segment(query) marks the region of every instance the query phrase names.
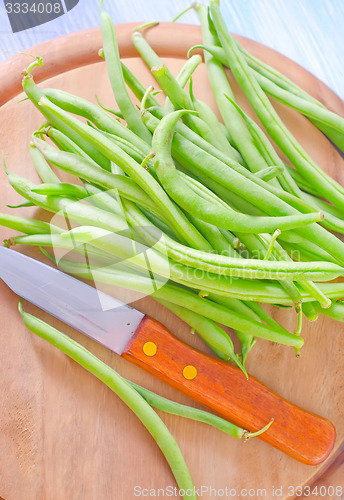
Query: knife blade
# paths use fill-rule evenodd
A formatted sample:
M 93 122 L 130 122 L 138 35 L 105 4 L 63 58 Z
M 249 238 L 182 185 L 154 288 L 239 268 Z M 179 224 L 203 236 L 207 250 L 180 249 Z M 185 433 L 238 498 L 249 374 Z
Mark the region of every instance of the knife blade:
M 273 418 L 273 425 L 259 438 L 299 461 L 311 465 L 320 464 L 328 457 L 333 448 L 336 434 L 333 424 L 324 418 L 297 407 L 271 390 L 253 377 L 246 378 L 238 368 L 194 349 L 179 340 L 159 322 L 112 297 L 54 268 L 8 248 L 0 247 L 0 277 L 15 293 L 102 344 L 131 362 L 147 371 L 237 425 L 253 432 L 263 427 Z

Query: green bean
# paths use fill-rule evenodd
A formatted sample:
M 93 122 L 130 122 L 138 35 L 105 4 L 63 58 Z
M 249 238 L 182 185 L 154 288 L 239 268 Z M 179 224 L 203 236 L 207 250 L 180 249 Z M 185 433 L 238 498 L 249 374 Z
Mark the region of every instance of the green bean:
M 87 201 L 101 209 L 111 212 L 118 213 L 122 213 L 121 207 L 116 198 L 117 198 L 119 193 L 118 189 L 106 190 L 105 191 L 101 189 L 96 186 L 86 182 L 85 187 L 89 197 Z
M 244 315 L 252 319 L 257 321 L 261 321 L 258 315 L 257 315 L 242 301 L 237 300 L 226 297 L 222 297 L 214 294 L 210 294 L 206 296 L 210 300 L 234 311 Z M 253 334 L 250 334 L 245 331 L 240 331 L 236 329 L 234 331 L 239 340 L 241 347 L 241 353 L 242 363 L 244 367 L 248 355 L 251 350 L 255 344 L 256 340 Z M 278 330 L 280 325 L 276 324 Z M 285 329 L 281 328 L 281 331 L 285 331 Z
M 289 297 L 280 285 L 264 280 L 243 280 L 239 278 L 228 281 L 227 277 L 219 276 L 215 277 L 209 273 L 200 278 L 192 269 L 188 269 L 184 266 L 170 262 L 168 273 L 165 265 L 159 270 L 159 274 L 165 279 L 171 279 L 175 282 L 198 291 L 203 290 L 207 293 L 212 293 L 223 296 L 243 300 L 252 308 L 256 305 L 249 301 L 256 301 L 264 303 L 287 305 L 292 303 Z M 77 243 L 86 243 L 105 252 L 110 256 L 119 255 L 120 258 L 128 258 L 128 254 L 119 253 L 102 238 L 98 228 L 91 228 L 98 233 L 90 233 L 91 227 L 78 233 L 73 231 L 70 236 L 66 233 L 62 238 L 56 234 L 53 241 L 50 235 L 38 235 L 21 237 L 21 243 L 25 244 L 26 238 L 29 244 L 40 246 L 49 246 L 55 245 L 72 249 Z M 344 296 L 344 283 L 319 283 L 319 288 L 328 298 L 337 299 Z M 315 300 L 307 291 L 301 291 L 303 302 L 310 302 Z M 123 287 L 130 288 L 130 279 L 126 277 L 127 282 L 123 283 Z M 134 267 L 133 261 L 125 262 L 130 267 Z M 134 277 L 133 281 L 136 288 L 138 278 Z M 218 320 L 218 316 L 214 316 L 214 321 Z M 269 316 L 266 321 L 269 325 Z M 106 275 L 101 277 L 106 280 Z M 263 313 L 259 314 L 263 319 Z M 75 272 L 71 270 L 66 272 Z M 152 284 L 149 289 L 152 290 Z
M 24 202 L 16 205 L 5 205 L 9 208 L 15 209 L 20 208 L 25 208 L 35 206 L 34 203 L 27 201 Z
M 177 111 L 165 116 L 159 124 L 154 133 L 152 146 L 156 154 L 155 159 L 155 169 L 160 181 L 167 192 L 176 203 L 190 213 L 194 214 L 200 219 L 223 228 L 250 233 L 269 232 L 273 231 L 278 228 L 287 230 L 320 220 L 322 218 L 316 213 L 306 217 L 294 216 L 277 218 L 273 217 L 263 218 L 256 218 L 233 211 L 229 207 L 215 206 L 205 200 L 201 206 L 200 199 L 182 180 L 174 165 L 170 152 L 171 148 L 172 134 L 175 124 L 186 110 Z
M 316 284 L 311 281 L 298 280 L 296 277 L 296 279 L 301 287 L 302 288 L 307 291 L 324 307 L 329 307 L 330 303 L 329 299 L 320 291 Z M 301 297 L 300 293 L 297 289 L 293 283 L 281 282 L 281 284 L 288 292 L 290 296 L 295 295 L 293 300 L 296 304 L 301 302 Z M 290 261 L 291 259 L 281 246 L 274 240 L 274 247 L 272 250 L 274 257 L 278 260 L 283 260 Z M 281 236 L 281 233 L 278 235 Z
M 171 72 L 145 40 L 140 32 L 136 31 L 132 36 L 133 43 L 136 48 L 150 69 L 153 75 L 169 99 L 174 108 L 179 109 L 193 109 L 192 102 L 188 94 L 183 88 L 184 81 L 179 82 L 172 74 Z M 198 134 L 213 139 L 213 135 L 207 124 L 202 120 L 193 116 L 185 115 L 183 118 L 187 125 Z M 168 110 L 167 109 L 162 111 L 163 113 Z M 182 75 L 183 80 L 184 75 Z
M 103 104 L 101 102 L 97 95 L 95 95 L 95 99 L 96 99 L 98 105 L 105 111 L 112 114 L 117 117 L 116 118 L 117 120 L 120 119 L 124 120 L 124 118 L 122 114 L 119 109 L 112 109 L 108 107 L 107 107 Z
M 309 303 L 303 303 L 302 306 L 302 311 L 308 320 L 309 321 L 315 321 L 318 319 L 318 315 L 317 311 L 312 302 L 307 302 Z M 323 310 L 323 309 L 324 308 L 320 309 Z
M 231 159 L 231 155 L 227 155 L 215 147 L 184 124 L 180 122 L 176 126 L 176 131 L 185 138 L 189 140 L 192 144 L 196 145 L 216 158 L 220 159 L 222 162 L 227 163 Z M 146 125 L 153 133 L 158 124 L 158 119 L 162 119 L 163 115 L 160 110 L 160 108 L 150 108 L 150 111 L 158 116 L 154 116 L 146 110 L 142 109 L 141 112 L 145 121 Z M 239 165 L 237 158 L 234 158 L 234 165 Z M 240 164 L 239 168 L 241 167 L 243 171 L 247 170 Z M 232 166 L 231 161 L 228 165 Z
M 171 414 L 194 420 L 208 424 L 230 435 L 239 439 L 243 438 L 244 439 L 251 437 L 251 433 L 249 433 L 243 429 L 211 413 L 202 410 L 177 403 L 160 396 L 130 381 L 126 380 L 149 404 L 155 408 L 165 412 Z
M 289 304 L 290 300 L 281 287 L 266 280 L 243 280 L 239 278 L 231 278 L 221 275 L 215 275 L 209 272 L 200 274 L 197 270 L 171 260 L 167 263 L 165 258 L 154 251 L 155 264 L 159 271 L 159 275 L 166 279 L 171 279 L 175 282 L 196 289 L 200 289 L 206 292 L 213 292 L 218 294 L 246 300 L 251 300 L 268 303 L 276 303 Z M 76 228 L 62 235 L 62 239 L 65 238 L 73 241 L 92 245 L 110 253 L 121 259 L 131 259 L 127 262 L 129 266 L 138 266 L 143 269 L 147 269 L 147 263 L 142 255 L 135 255 L 135 260 L 132 256 L 132 249 L 129 240 L 120 237 L 116 237 L 101 229 L 90 226 L 88 227 Z M 332 296 L 328 295 L 330 298 L 339 291 L 342 291 L 343 286 L 336 287 L 334 283 L 331 289 Z M 308 301 L 315 300 L 305 292 L 302 292 L 302 298 Z M 321 285 L 327 285 L 319 283 L 319 289 Z
M 289 165 L 285 163 L 285 167 L 288 171 L 291 176 L 294 180 L 301 190 L 308 192 L 315 196 L 320 196 L 319 191 L 308 183 L 307 182 L 300 174 L 296 169 Z
M 122 168 L 145 191 L 167 217 L 172 228 L 181 239 L 199 248 L 209 249 L 209 245 L 206 241 L 194 227 L 190 223 L 179 208 L 172 203 L 165 192 L 152 176 L 112 142 L 96 130 L 92 129 L 77 119 L 67 114 L 44 97 L 40 98 L 40 106 L 48 109 L 81 135 L 85 139 L 89 140 L 94 145 L 112 161 Z
M 271 137 L 305 178 L 309 182 L 319 188 L 327 199 L 331 201 L 339 207 L 344 209 L 344 189 L 335 181 L 324 173 L 307 154 L 285 126 L 275 111 L 267 97 L 255 79 L 247 64 L 245 59 L 230 35 L 221 16 L 219 8 L 219 0 L 211 0 L 211 11 L 214 23 L 218 33 L 228 61 L 234 76 L 238 81 L 259 118 Z
M 138 163 L 142 163 L 142 162 L 147 155 L 141 150 L 140 150 L 135 146 L 125 139 L 122 138 L 109 133 L 102 130 L 102 134 L 106 135 L 109 138 L 118 146 Z
M 342 135 L 344 135 L 344 119 L 340 116 L 324 107 L 305 99 L 299 97 L 283 89 L 255 70 L 253 69 L 255 77 L 263 90 L 269 95 L 270 95 L 280 102 L 298 111 L 308 117 L 316 121 L 337 131 Z
M 343 233 L 344 231 L 344 224 L 342 220 L 342 212 L 333 207 L 335 214 L 331 213 L 331 205 L 309 196 L 301 191 L 295 182 L 285 168 L 283 163 L 279 158 L 273 147 L 263 132 L 255 122 L 242 111 L 238 108 L 244 119 L 252 135 L 256 141 L 258 147 L 268 163 L 279 165 L 284 170 L 284 175 L 280 182 L 290 194 L 293 194 L 305 201 L 305 204 L 287 194 L 279 193 L 279 197 L 301 212 L 313 211 L 319 208 L 325 213 L 325 220 L 320 223 L 328 229 Z
M 267 79 L 273 84 L 285 90 L 289 93 L 301 98 L 322 108 L 323 110 L 327 108 L 320 102 L 310 95 L 289 79 L 270 66 L 264 63 L 241 47 L 239 48 L 245 56 L 247 61 L 251 68 Z M 344 135 L 338 132 L 317 119 L 310 118 L 311 122 L 317 127 L 340 149 L 344 152 Z M 263 89 L 264 87 L 263 79 L 260 83 Z M 263 90 L 267 92 L 267 88 Z
M 277 165 L 282 170 L 278 178 L 280 185 L 288 192 L 300 198 L 301 193 L 296 183 L 287 170 L 283 162 L 279 157 L 269 140 L 259 126 L 233 102 L 234 105 L 243 118 L 258 149 L 268 165 L 274 166 Z
M 221 232 L 219 228 L 215 226 L 201 220 L 189 214 L 188 216 L 193 225 L 198 229 L 212 246 L 217 253 L 228 256 L 235 257 L 238 255 L 234 249 L 229 243 L 227 238 Z
M 149 132 L 143 124 L 139 112 L 133 103 L 126 89 L 122 71 L 117 42 L 115 28 L 111 18 L 101 7 L 100 23 L 102 35 L 105 58 L 108 74 L 112 89 L 117 103 L 130 129 L 142 139 L 150 144 L 151 140 L 151 136 Z
M 20 303 L 19 310 L 26 327 L 36 335 L 49 342 L 66 354 L 84 368 L 95 376 L 109 387 L 135 414 L 140 420 L 157 443 L 164 455 L 175 477 L 179 488 L 193 491 L 194 487 L 186 464 L 179 448 L 176 442 L 163 422 L 140 394 L 133 388 L 118 374 L 112 369 L 79 344 L 43 321 L 23 311 Z M 196 495 L 193 494 L 183 497 L 196 499 Z
M 0 213 L 0 225 L 8 228 L 28 234 L 44 234 L 52 232 L 61 232 L 64 231 L 53 224 L 38 220 L 10 215 L 8 214 Z
M 297 237 L 298 238 L 291 237 L 287 232 L 281 234 L 280 239 L 280 243 L 283 248 L 288 254 L 292 260 L 304 261 L 305 262 L 317 260 L 322 260 L 331 262 L 336 263 L 340 263 L 340 261 L 332 256 L 328 253 L 316 245 L 311 242 L 306 240 L 308 245 L 304 246 L 304 239 Z
M 262 211 L 249 202 L 238 195 L 230 191 L 218 182 L 211 178 L 203 172 L 198 171 L 196 176 L 195 171 L 194 171 L 192 172 L 188 172 L 186 176 L 182 176 L 189 186 L 195 191 L 201 193 L 199 187 L 203 185 L 209 190 L 213 191 L 220 199 L 232 208 L 239 212 L 242 212 L 249 215 L 259 216 L 262 215 Z M 179 164 L 178 171 L 182 168 Z M 202 189 L 203 193 L 204 189 Z

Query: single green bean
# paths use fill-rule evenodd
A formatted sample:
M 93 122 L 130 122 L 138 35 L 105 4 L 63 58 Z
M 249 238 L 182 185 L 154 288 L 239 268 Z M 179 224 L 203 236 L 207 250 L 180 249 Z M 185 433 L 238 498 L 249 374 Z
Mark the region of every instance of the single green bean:
M 250 433 L 239 427 L 218 416 L 202 410 L 177 403 L 160 396 L 130 381 L 126 380 L 128 384 L 132 386 L 152 407 L 165 412 L 171 414 L 194 420 L 208 424 L 230 435 L 239 439 L 243 438 L 250 437 Z
M 179 487 L 185 490 L 195 491 L 192 480 L 185 461 L 177 444 L 165 425 L 156 413 L 139 393 L 132 387 L 116 372 L 75 341 L 41 320 L 23 311 L 20 303 L 19 310 L 26 327 L 32 332 L 41 338 L 51 343 L 108 386 L 135 414 L 140 420 L 157 443 L 170 466 Z M 197 499 L 196 495 L 190 494 L 183 497 Z

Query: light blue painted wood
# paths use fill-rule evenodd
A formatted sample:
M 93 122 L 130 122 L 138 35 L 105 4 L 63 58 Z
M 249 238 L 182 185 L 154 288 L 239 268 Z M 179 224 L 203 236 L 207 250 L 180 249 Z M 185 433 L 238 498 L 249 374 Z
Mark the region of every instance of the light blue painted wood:
M 344 0 L 222 0 L 221 7 L 228 26 L 231 31 L 251 38 L 277 50 L 299 63 L 318 77 L 344 98 L 344 59 L 343 55 L 344 39 Z M 0 61 L 10 57 L 14 52 L 23 50 L 56 36 L 83 29 L 99 26 L 99 2 L 92 0 L 79 0 L 79 4 L 67 14 L 44 25 L 14 34 L 11 31 L 3 2 L 0 2 Z M 112 16 L 115 23 L 156 20 L 169 21 L 190 4 L 189 0 L 104 0 L 104 7 Z M 182 22 L 197 24 L 197 15 L 191 10 L 182 18 Z

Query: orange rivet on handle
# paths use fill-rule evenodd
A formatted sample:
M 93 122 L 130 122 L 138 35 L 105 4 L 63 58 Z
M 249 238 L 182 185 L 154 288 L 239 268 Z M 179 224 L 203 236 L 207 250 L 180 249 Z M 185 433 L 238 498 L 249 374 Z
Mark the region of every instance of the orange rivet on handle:
M 143 346 L 143 351 L 146 355 L 151 357 L 154 356 L 157 352 L 157 347 L 155 343 L 153 342 L 146 342 Z
M 193 380 L 197 375 L 197 370 L 194 366 L 190 365 L 188 365 L 184 367 L 183 372 L 183 376 L 188 380 Z

